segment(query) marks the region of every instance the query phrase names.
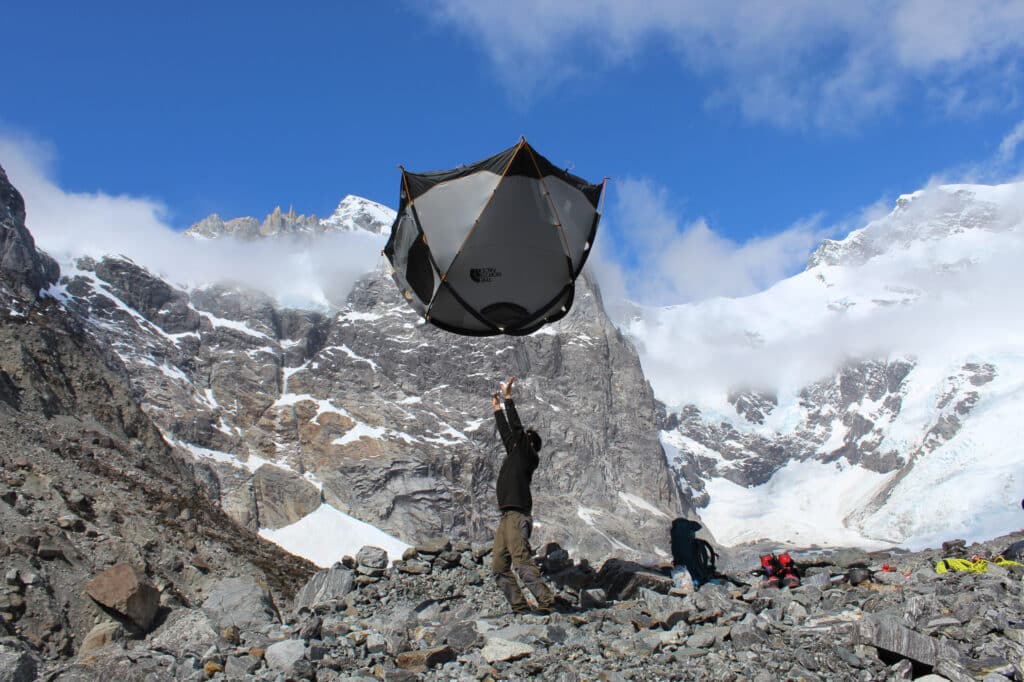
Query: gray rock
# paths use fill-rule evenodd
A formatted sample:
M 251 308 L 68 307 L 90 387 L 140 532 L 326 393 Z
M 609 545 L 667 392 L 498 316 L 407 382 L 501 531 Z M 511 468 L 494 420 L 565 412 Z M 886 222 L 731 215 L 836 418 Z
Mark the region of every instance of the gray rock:
M 955 658 L 959 655 L 956 649 L 934 638 L 916 632 L 901 624 L 896 618 L 889 616 L 868 615 L 858 624 L 857 635 L 860 643 L 865 643 L 883 650 L 895 653 L 908 659 L 930 666 L 935 666 L 940 658 Z
M 212 586 L 202 607 L 217 630 L 233 625 L 242 631 L 267 632 L 278 620 L 274 606 L 269 592 L 250 578 L 240 577 L 220 580 Z
M 451 542 L 446 537 L 436 537 L 417 544 L 415 548 L 419 554 L 432 555 L 439 555 L 451 549 Z
M 12 637 L 0 638 L 0 680 L 7 682 L 33 682 L 37 677 L 41 662 L 26 644 Z M 0 169 L 0 184 L 5 180 Z
M 387 649 L 387 640 L 382 634 L 375 632 L 371 632 L 366 638 L 365 644 L 368 654 L 384 653 Z
M 265 659 L 269 669 L 289 674 L 295 670 L 297 664 L 305 658 L 306 645 L 302 640 L 290 639 L 271 644 L 265 651 Z
M 715 643 L 717 634 L 713 628 L 704 628 L 695 632 L 687 638 L 686 643 L 687 647 L 699 649 L 711 647 Z
M 358 566 L 370 569 L 384 570 L 388 564 L 388 559 L 387 552 L 380 548 L 372 546 L 365 546 L 360 549 L 355 558 Z
M 821 589 L 829 587 L 831 584 L 831 575 L 827 573 L 818 573 L 805 576 L 802 580 L 802 587 L 816 587 Z
M 343 568 L 331 568 L 317 573 L 299 590 L 294 600 L 294 609 L 297 613 L 302 609 L 314 610 L 319 607 L 343 598 L 354 589 L 354 576 L 351 570 Z
M 474 648 L 480 640 L 480 636 L 473 622 L 463 621 L 454 623 L 443 630 L 442 635 L 446 643 L 458 654 L 462 654 L 467 652 Z
M 224 665 L 224 673 L 228 679 L 237 679 L 254 673 L 261 666 L 261 660 L 250 655 L 244 655 L 240 656 L 228 656 Z
M 425 575 L 430 574 L 432 569 L 431 564 L 425 561 L 411 560 L 407 561 L 398 561 L 394 562 L 394 568 L 399 571 L 406 574 L 421 575 Z
M 531 645 L 520 642 L 503 639 L 495 637 L 487 637 L 484 646 L 480 652 L 482 657 L 489 663 L 493 663 L 501 661 L 513 661 L 530 655 L 534 653 L 536 649 Z
M 748 649 L 757 644 L 761 644 L 766 641 L 767 636 L 757 625 L 756 619 L 752 617 L 748 617 L 741 622 L 733 626 L 730 633 L 730 638 L 734 646 L 738 649 Z
M 107 646 L 114 644 L 122 644 L 125 636 L 124 629 L 119 623 L 109 622 L 104 622 L 98 624 L 91 629 L 82 641 L 81 645 L 77 653 L 78 657 L 86 657 Z
M 205 612 L 198 609 L 175 609 L 167 618 L 149 637 L 149 646 L 156 650 L 169 652 L 180 658 L 190 655 L 200 656 L 217 642 L 218 636 Z

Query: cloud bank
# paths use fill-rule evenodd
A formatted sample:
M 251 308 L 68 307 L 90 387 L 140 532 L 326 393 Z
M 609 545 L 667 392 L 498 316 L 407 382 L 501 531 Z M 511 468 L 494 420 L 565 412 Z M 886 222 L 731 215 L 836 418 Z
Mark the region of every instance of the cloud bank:
M 514 97 L 525 98 L 539 90 L 554 88 L 581 71 L 627 62 L 653 45 L 664 45 L 677 54 L 682 68 L 718 84 L 707 103 L 734 102 L 748 118 L 784 126 L 848 127 L 893 106 L 920 84 L 947 111 L 1005 107 L 1021 101 L 1019 70 L 1024 52 L 1024 4 L 1013 0 L 865 0 L 861 2 L 820 3 L 809 0 L 736 0 L 726 3 L 709 3 L 698 0 L 581 0 L 501 2 L 497 0 L 435 0 L 427 11 L 439 21 L 453 26 L 483 48 Z
M 122 254 L 171 282 L 188 287 L 230 280 L 274 296 L 283 305 L 312 308 L 343 304 L 357 278 L 380 265 L 383 236 L 354 233 L 332 233 L 318 240 L 315 249 L 301 242 L 282 239 L 242 242 L 231 239 L 196 241 L 171 228 L 167 221 L 168 209 L 159 200 L 98 192 L 68 192 L 54 181 L 55 149 L 34 140 L 9 134 L 0 136 L 0 161 L 13 185 L 22 193 L 26 203 L 26 223 L 38 246 L 63 264 L 82 255 Z
M 607 300 L 626 299 L 647 305 L 670 305 L 720 296 L 736 297 L 755 293 L 803 268 L 809 255 L 822 239 L 834 233 L 836 228 L 823 228 L 816 217 L 802 221 L 774 234 L 737 243 L 715 233 L 703 218 L 684 225 L 670 203 L 668 192 L 648 180 L 633 180 L 614 183 L 615 201 L 610 205 L 602 237 L 596 244 L 593 265 Z

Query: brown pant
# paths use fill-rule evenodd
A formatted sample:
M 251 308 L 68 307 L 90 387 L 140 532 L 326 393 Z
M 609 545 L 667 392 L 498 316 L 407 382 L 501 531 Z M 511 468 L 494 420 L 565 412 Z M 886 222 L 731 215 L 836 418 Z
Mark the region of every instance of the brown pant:
M 492 559 L 492 570 L 497 584 L 508 600 L 514 612 L 526 611 L 529 607 L 512 571 L 516 571 L 523 583 L 533 594 L 541 608 L 551 608 L 553 601 L 553 595 L 540 576 L 540 572 L 533 560 L 529 540 L 532 533 L 532 518 L 518 511 L 503 511 L 495 537 Z

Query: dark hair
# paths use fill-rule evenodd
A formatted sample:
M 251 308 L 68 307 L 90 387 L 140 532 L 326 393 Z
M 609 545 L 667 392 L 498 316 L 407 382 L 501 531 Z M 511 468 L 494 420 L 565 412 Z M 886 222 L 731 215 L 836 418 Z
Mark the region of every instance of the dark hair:
M 542 445 L 542 440 L 539 434 L 535 431 L 531 429 L 526 430 L 526 435 L 531 445 L 536 452 L 540 452 Z

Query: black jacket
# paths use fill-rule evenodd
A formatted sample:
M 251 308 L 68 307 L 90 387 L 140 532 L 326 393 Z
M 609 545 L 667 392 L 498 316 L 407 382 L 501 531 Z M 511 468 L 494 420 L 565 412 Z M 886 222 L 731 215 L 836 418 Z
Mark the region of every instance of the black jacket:
M 497 497 L 500 510 L 517 510 L 529 516 L 532 512 L 532 499 L 530 488 L 533 474 L 539 463 L 539 458 L 526 435 L 512 399 L 505 399 L 506 412 L 495 410 L 495 418 L 507 455 L 502 464 L 497 481 Z

